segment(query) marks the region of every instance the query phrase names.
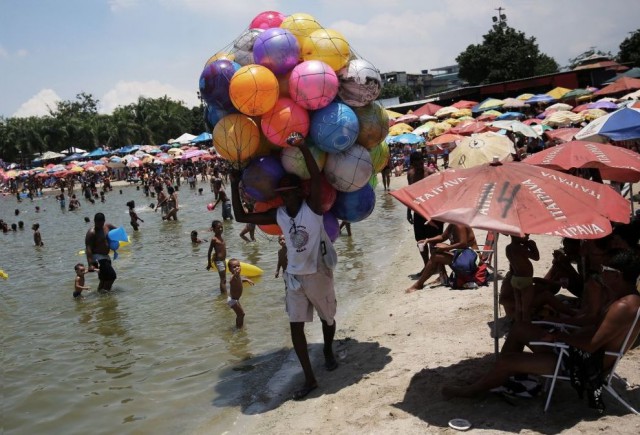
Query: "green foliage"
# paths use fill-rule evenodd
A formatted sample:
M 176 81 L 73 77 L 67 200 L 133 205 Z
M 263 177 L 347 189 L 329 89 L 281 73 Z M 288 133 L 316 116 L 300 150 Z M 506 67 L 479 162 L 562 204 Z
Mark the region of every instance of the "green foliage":
M 140 97 L 136 103 L 117 107 L 111 115 L 98 114 L 99 101 L 89 94 L 79 93 L 75 100 L 61 101 L 49 111 L 49 115 L 41 117 L 15 118 L 0 118 L 0 158 L 6 161 L 16 161 L 19 157 L 28 158 L 49 150 L 59 152 L 72 147 L 77 147 L 91 150 L 103 146 L 115 148 L 131 144 L 161 144 L 186 132 L 198 134 L 206 130 L 202 107 L 187 108 L 180 102 L 175 101 L 166 96 L 155 99 Z
M 617 61 L 620 63 L 630 67 L 640 67 L 640 28 L 634 32 L 631 33 L 631 36 L 627 37 L 619 46 L 620 50 L 617 57 Z
M 483 43 L 469 46 L 455 59 L 460 68 L 459 76 L 471 85 L 487 84 L 530 77 L 536 74 L 546 74 L 557 72 L 558 66 L 554 59 L 540 52 L 535 37 L 527 38 L 525 34 L 510 27 L 503 22 L 494 25 L 492 29 L 483 36 Z
M 412 101 L 414 101 L 416 97 L 414 93 L 410 87 L 405 85 L 401 85 L 394 83 L 385 84 L 381 91 L 379 98 L 382 99 L 398 97 L 401 103 Z

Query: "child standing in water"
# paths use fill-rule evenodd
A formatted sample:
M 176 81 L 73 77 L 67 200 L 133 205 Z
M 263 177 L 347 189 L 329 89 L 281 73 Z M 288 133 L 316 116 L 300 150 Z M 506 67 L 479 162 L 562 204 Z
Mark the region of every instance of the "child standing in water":
M 214 235 L 211 240 L 207 256 L 208 263 L 206 269 L 210 270 L 212 266 L 212 252 L 214 252 L 213 261 L 218 271 L 220 279 L 220 294 L 227 294 L 226 283 L 226 266 L 225 262 L 226 256 L 226 244 L 222 236 L 223 229 L 222 222 L 218 220 L 214 220 L 212 223 L 212 228 Z
M 276 270 L 275 277 L 278 278 L 280 273 L 280 269 L 284 273 L 287 267 L 287 250 L 286 241 L 284 235 L 279 235 L 278 241 L 280 248 L 278 251 L 278 261 Z
M 134 230 L 134 231 L 138 231 L 139 226 L 136 221 L 144 222 L 141 218 L 140 219 L 135 211 L 135 203 L 133 200 L 126 203 L 129 209 L 129 215 L 131 220 L 131 224 Z
M 40 224 L 37 223 L 33 224 L 32 229 L 34 231 L 33 235 L 34 241 L 35 246 L 44 246 L 41 235 L 39 231 L 39 225 Z
M 74 286 L 74 290 L 73 295 L 74 299 L 79 299 L 77 298 L 83 299 L 82 294 L 81 294 L 83 290 L 88 290 L 91 288 L 85 285 L 85 275 L 87 271 L 82 263 L 77 263 L 74 268 L 76 275 Z
M 243 290 L 243 283 L 245 282 L 251 285 L 254 285 L 253 281 L 240 275 L 241 269 L 240 261 L 234 258 L 229 260 L 229 269 L 232 275 L 229 284 L 229 290 L 227 302 L 229 306 L 236 314 L 236 328 L 242 328 L 245 314 L 239 301 Z

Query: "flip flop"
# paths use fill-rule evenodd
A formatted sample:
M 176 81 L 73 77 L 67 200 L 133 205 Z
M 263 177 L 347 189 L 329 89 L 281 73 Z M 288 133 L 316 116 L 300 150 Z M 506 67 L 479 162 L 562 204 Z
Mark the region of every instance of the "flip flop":
M 306 397 L 309 393 L 316 389 L 319 386 L 315 385 L 309 386 L 305 385 L 300 389 L 294 392 L 292 398 L 295 400 L 301 400 Z

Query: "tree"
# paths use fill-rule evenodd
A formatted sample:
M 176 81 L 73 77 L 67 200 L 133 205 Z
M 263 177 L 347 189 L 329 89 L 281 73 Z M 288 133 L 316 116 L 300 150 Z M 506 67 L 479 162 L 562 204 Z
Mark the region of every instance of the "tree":
M 456 60 L 460 68 L 459 77 L 465 80 L 471 85 L 485 84 L 525 78 L 534 75 L 547 74 L 557 72 L 559 66 L 554 59 L 547 55 L 540 52 L 535 37 L 527 38 L 525 34 L 508 26 L 505 22 L 494 24 L 491 30 L 483 36 L 483 43 L 469 45 L 466 50 L 459 54 Z
M 405 85 L 401 85 L 394 83 L 385 84 L 381 91 L 379 98 L 382 99 L 398 97 L 401 103 L 413 101 L 417 98 L 414 93 L 410 87 Z
M 620 50 L 617 57 L 617 61 L 620 63 L 630 67 L 640 67 L 640 28 L 634 32 L 622 42 L 619 46 Z

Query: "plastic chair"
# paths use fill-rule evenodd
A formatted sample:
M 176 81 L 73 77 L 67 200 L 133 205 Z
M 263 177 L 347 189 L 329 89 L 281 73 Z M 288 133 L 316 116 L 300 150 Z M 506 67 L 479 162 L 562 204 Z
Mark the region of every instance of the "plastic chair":
M 635 414 L 640 415 L 640 413 L 629 404 L 616 392 L 611 384 L 612 380 L 615 378 L 623 382 L 628 389 L 630 386 L 626 380 L 622 379 L 615 371 L 620 361 L 628 349 L 638 337 L 640 330 L 634 332 L 640 316 L 640 308 L 639 308 L 619 351 L 615 352 L 605 352 L 605 356 L 614 356 L 615 360 L 611 368 L 605 376 L 603 389 L 607 391 L 616 399 L 629 410 Z M 544 409 L 544 413 L 548 410 L 557 380 L 570 381 L 569 377 L 561 373 L 564 358 L 569 356 L 568 350 L 569 346 L 563 343 L 558 342 L 554 343 L 544 342 L 530 342 L 529 345 L 540 346 L 552 346 L 558 351 L 558 358 L 555 367 L 554 373 L 550 375 L 543 375 L 550 384 Z M 550 324 L 564 327 L 575 328 L 571 325 L 557 324 L 553 324 L 549 322 L 533 322 L 539 324 Z
M 481 262 L 486 264 L 489 269 L 495 273 L 494 266 L 492 260 L 496 250 L 498 239 L 499 233 L 492 231 L 488 231 L 486 237 L 484 245 L 479 245 L 479 249 L 476 250 L 476 254 L 477 253 Z

